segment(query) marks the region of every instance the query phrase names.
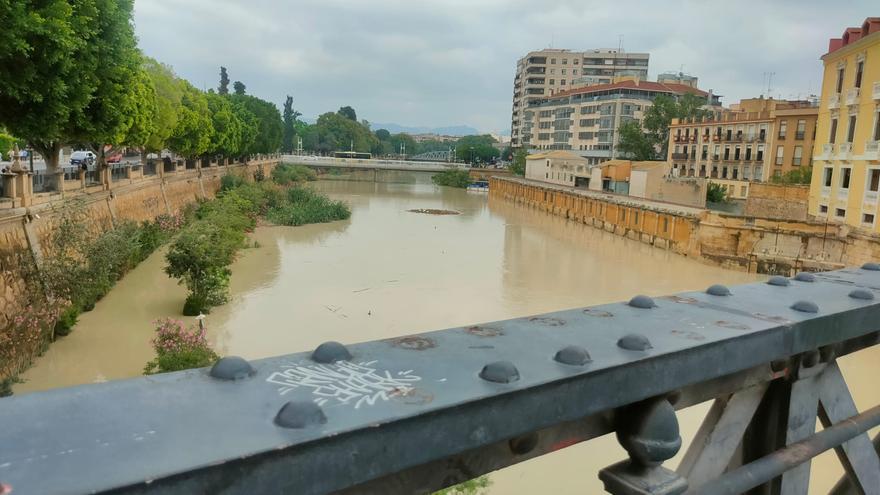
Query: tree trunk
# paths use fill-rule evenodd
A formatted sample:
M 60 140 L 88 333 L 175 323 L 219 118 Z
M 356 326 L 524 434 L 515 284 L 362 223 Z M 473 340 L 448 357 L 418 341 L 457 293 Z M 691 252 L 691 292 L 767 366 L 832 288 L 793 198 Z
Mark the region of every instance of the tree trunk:
M 48 175 L 59 171 L 60 161 L 59 155 L 61 148 L 61 143 L 56 141 L 50 141 L 46 142 L 36 142 L 32 143 L 33 148 L 39 151 L 45 161 Z

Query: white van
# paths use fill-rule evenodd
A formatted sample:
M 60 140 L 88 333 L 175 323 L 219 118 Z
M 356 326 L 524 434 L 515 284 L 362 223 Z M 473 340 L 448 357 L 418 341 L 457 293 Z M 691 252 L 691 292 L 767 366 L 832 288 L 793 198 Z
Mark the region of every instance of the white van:
M 70 165 L 80 167 L 84 164 L 87 166 L 93 165 L 96 160 L 96 155 L 91 151 L 74 151 L 70 157 Z

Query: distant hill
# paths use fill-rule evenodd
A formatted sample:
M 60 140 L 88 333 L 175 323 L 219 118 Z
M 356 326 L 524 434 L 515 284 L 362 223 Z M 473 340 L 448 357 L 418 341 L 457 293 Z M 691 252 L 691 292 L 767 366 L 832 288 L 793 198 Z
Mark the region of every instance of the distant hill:
M 479 134 L 481 132 L 472 127 L 465 125 L 461 125 L 441 127 L 405 126 L 393 123 L 383 123 L 371 122 L 370 126 L 373 131 L 380 129 L 385 129 L 394 134 L 398 133 L 419 134 L 427 134 L 429 133 L 441 135 L 460 136 Z

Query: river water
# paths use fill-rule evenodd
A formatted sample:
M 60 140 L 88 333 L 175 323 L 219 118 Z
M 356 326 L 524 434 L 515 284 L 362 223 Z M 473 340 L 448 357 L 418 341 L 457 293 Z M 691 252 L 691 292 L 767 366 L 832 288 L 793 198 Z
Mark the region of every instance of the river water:
M 231 301 L 208 315 L 209 335 L 218 353 L 255 358 L 308 350 L 329 339 L 350 343 L 627 299 L 637 293 L 652 295 L 702 289 L 714 283 L 735 284 L 758 280 L 755 275 L 725 270 L 527 208 L 500 201 L 488 201 L 485 194 L 437 187 L 427 183 L 405 184 L 334 181 L 320 181 L 314 187 L 351 204 L 353 214 L 349 221 L 299 227 L 259 227 L 252 237 L 260 246 L 245 250 L 232 267 Z M 136 376 L 151 357 L 152 319 L 179 314 L 186 291 L 163 273 L 163 253 L 158 252 L 132 271 L 90 312 L 82 315 L 72 334 L 56 342 L 25 374 L 15 393 Z M 601 493 L 597 470 L 626 457 L 612 436 L 606 436 L 492 474 L 492 494 Z M 869 383 L 880 371 L 878 353 L 842 363 L 861 409 L 880 403 L 880 391 Z M 840 474 L 832 453 L 814 463 L 814 489 L 829 487 Z M 686 446 L 708 405 L 700 405 L 679 414 Z M 427 215 L 407 211 L 422 208 L 456 210 L 460 215 Z

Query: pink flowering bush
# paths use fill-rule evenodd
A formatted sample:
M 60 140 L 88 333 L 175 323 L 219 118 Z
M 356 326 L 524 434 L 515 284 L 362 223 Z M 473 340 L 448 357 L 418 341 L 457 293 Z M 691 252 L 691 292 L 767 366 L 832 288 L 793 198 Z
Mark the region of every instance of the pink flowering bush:
M 182 321 L 170 318 L 163 318 L 153 322 L 156 326 L 156 337 L 151 341 L 157 356 L 147 364 L 144 370 L 144 374 L 154 374 L 209 366 L 219 359 L 208 343 L 205 329 L 194 326 L 186 327 Z
M 60 314 L 66 309 L 66 302 L 44 303 L 38 305 L 29 304 L 13 317 L 8 326 L 0 332 L 0 398 L 11 393 L 10 386 L 16 381 L 15 374 L 29 364 L 34 356 L 42 353 L 48 345 L 52 337 L 52 330 Z
M 180 230 L 186 221 L 184 215 L 180 213 L 176 213 L 172 215 L 163 214 L 156 217 L 156 223 L 163 232 L 167 234 L 172 234 Z

